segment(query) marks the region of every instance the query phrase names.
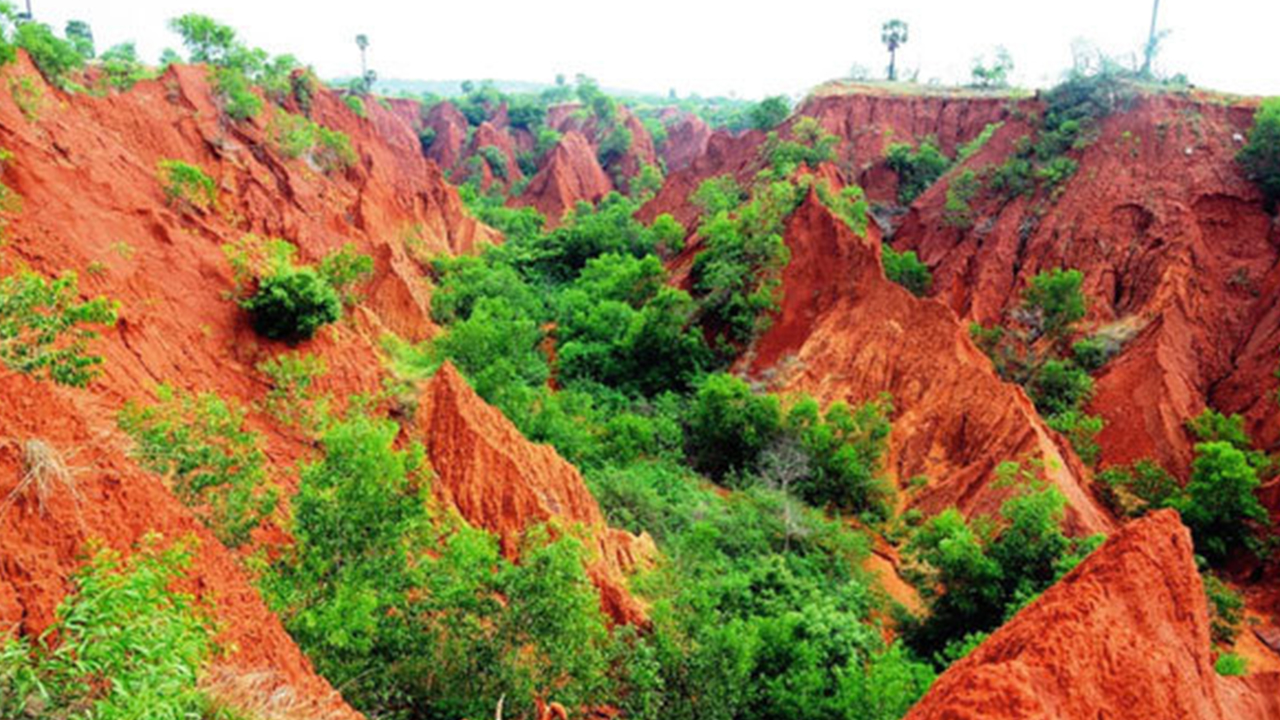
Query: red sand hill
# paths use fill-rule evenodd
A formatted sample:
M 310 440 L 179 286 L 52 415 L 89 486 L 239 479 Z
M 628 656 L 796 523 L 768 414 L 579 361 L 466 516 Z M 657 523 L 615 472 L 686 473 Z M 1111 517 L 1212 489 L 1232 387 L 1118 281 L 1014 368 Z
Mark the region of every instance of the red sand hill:
M 553 520 L 569 532 L 582 533 L 593 559 L 587 570 L 600 590 L 604 610 L 618 623 L 645 624 L 645 610 L 628 592 L 622 577 L 657 554 L 651 538 L 608 528 L 597 503 L 587 489 L 579 472 L 550 446 L 530 443 L 500 411 L 481 400 L 451 364 L 446 363 L 426 386 L 420 401 L 414 428 L 422 434 L 435 474 L 433 488 L 470 523 L 499 536 L 504 556 L 515 559 L 522 533 L 532 525 Z
M 1245 720 L 1280 717 L 1280 674 L 1259 674 L 1243 678 L 1218 677 L 1213 667 L 1206 599 L 1193 558 L 1191 538 L 1174 511 L 1164 510 L 1125 526 L 1079 566 L 939 678 L 930 691 L 907 716 L 908 720 L 996 720 L 1019 718 L 1065 719 L 1140 717 L 1152 720 Z
M 515 207 L 534 207 L 547 218 L 549 228 L 558 225 L 565 212 L 571 209 L 580 201 L 596 202 L 613 190 L 613 184 L 598 163 L 594 149 L 584 136 L 574 129 L 564 134 L 557 146 L 550 152 L 541 169 L 531 180 L 524 194 L 510 202 Z
M 701 118 L 694 114 L 670 108 L 664 110 L 661 119 L 667 131 L 667 138 L 660 152 L 669 173 L 684 169 L 705 152 L 712 133 L 710 128 Z
M 1087 475 L 1063 439 L 1043 424 L 1022 389 L 998 379 L 985 356 L 969 340 L 967 331 L 950 309 L 935 300 L 919 299 L 886 278 L 881 267 L 878 232 L 872 223 L 865 238 L 858 237 L 811 193 L 789 220 L 784 237 L 793 256 L 783 275 L 784 296 L 781 313 L 745 361 L 750 372 L 778 390 L 808 392 L 825 404 L 839 400 L 861 404 L 889 391 L 895 407 L 887 470 L 903 487 L 912 476 L 925 475 L 930 483 L 908 497 L 906 502 L 930 515 L 955 504 L 968 514 L 993 512 L 1007 493 L 991 486 L 997 465 L 1010 459 L 1042 462 L 1046 475 L 1069 499 L 1068 524 L 1073 531 L 1088 533 L 1110 530 L 1112 522 L 1083 485 Z

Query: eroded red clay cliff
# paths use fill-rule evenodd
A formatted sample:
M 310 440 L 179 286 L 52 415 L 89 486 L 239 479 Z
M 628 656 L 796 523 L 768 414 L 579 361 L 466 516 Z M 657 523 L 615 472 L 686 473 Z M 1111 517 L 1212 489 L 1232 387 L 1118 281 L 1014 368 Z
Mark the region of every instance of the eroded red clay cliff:
M 536 524 L 554 521 L 561 529 L 584 539 L 590 558 L 588 573 L 601 592 L 603 609 L 618 623 L 645 624 L 645 608 L 626 590 L 625 575 L 655 558 L 656 550 L 651 539 L 610 528 L 576 468 L 561 457 L 551 446 L 532 443 L 498 410 L 484 402 L 450 364 L 446 362 L 421 393 L 414 429 L 425 445 L 434 471 L 433 488 L 470 523 L 498 535 L 504 555 L 515 560 L 523 533 Z
M 1125 526 L 1085 561 L 945 673 L 906 718 L 910 720 L 994 720 L 1032 718 L 1075 720 L 1085 718 L 1140 717 L 1152 720 L 1246 720 L 1280 717 L 1280 685 L 1275 674 L 1236 678 L 1219 677 L 1213 668 L 1206 598 L 1195 565 L 1190 535 L 1174 511 L 1163 510 Z
M 881 267 L 878 232 L 872 223 L 865 238 L 859 238 L 811 192 L 789 221 L 784 236 L 793 256 L 782 277 L 783 299 L 780 314 L 747 358 L 749 372 L 778 390 L 809 392 L 824 404 L 844 400 L 858 405 L 890 392 L 895 409 L 887 468 L 904 488 L 915 475 L 927 476 L 928 485 L 907 495 L 906 502 L 930 515 L 954 504 L 969 514 L 994 512 L 1009 490 L 993 486 L 997 466 L 1006 461 L 1031 461 L 1042 465 L 1045 476 L 1062 491 L 1069 503 L 1068 524 L 1076 532 L 1106 532 L 1113 523 L 1085 488 L 1086 473 L 1060 436 L 1048 430 L 1021 389 L 996 377 L 987 358 L 971 343 L 966 330 L 949 308 L 930 299 L 919 299 L 886 278 Z
M 549 228 L 558 225 L 566 211 L 571 210 L 579 201 L 596 202 L 613 190 L 613 184 L 599 164 L 594 148 L 580 132 L 571 130 L 564 134 L 557 146 L 550 152 L 543 166 L 531 180 L 524 194 L 512 200 L 512 206 L 535 208 L 547 218 Z

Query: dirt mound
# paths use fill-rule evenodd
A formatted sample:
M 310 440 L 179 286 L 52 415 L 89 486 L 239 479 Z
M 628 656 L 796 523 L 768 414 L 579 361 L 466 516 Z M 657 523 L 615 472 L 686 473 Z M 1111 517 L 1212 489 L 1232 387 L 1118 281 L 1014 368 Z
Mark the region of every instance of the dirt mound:
M 888 391 L 895 406 L 887 470 L 905 488 L 916 475 L 929 478 L 924 486 L 908 492 L 906 503 L 930 515 L 954 504 L 967 513 L 993 512 L 1009 491 L 991 486 L 998 464 L 1014 459 L 1042 462 L 1046 476 L 1069 500 L 1068 523 L 1073 532 L 1107 531 L 1113 523 L 1082 485 L 1086 474 L 1061 437 L 1046 428 L 1021 388 L 998 379 L 986 357 L 971 343 L 966 330 L 950 309 L 935 300 L 919 299 L 886 278 L 881 267 L 878 231 L 872 223 L 865 238 L 859 238 L 811 193 L 789 220 L 784 237 L 793 257 L 782 275 L 783 299 L 780 315 L 744 360 L 749 373 L 781 391 L 807 391 L 825 404 L 836 401 L 867 402 Z
M 1165 510 L 1125 526 L 1079 566 L 939 678 L 931 690 L 907 716 L 908 720 L 949 719 L 1145 717 L 1154 720 L 1275 718 L 1280 711 L 1277 676 L 1273 674 L 1224 679 L 1214 672 L 1205 594 L 1195 566 L 1190 535 L 1173 511 Z
M 916 250 L 934 272 L 936 293 L 965 318 L 992 323 L 1017 302 L 1019 293 L 1035 273 L 1060 266 L 1083 270 L 1091 328 L 1123 344 L 1123 352 L 1100 372 L 1091 411 L 1103 415 L 1108 427 L 1100 437 L 1104 463 L 1125 463 L 1149 456 L 1176 473 L 1184 473 L 1191 458 L 1191 440 L 1183 424 L 1209 404 L 1227 412 L 1246 412 L 1253 434 L 1272 447 L 1280 438 L 1280 422 L 1267 400 L 1280 350 L 1280 314 L 1275 311 L 1280 293 L 1280 233 L 1263 208 L 1256 188 L 1244 178 L 1234 158 L 1250 126 L 1252 106 L 1159 95 L 1142 97 L 1102 122 L 1096 139 L 1080 154 L 1079 168 L 1056 199 L 1038 208 L 1022 197 L 1007 203 L 985 200 L 975 205 L 977 220 L 972 230 L 958 230 L 944 222 L 945 182 L 920 198 L 894 239 L 898 247 Z M 1023 132 L 1004 127 L 1005 146 Z M 971 166 L 1001 161 L 1003 156 L 972 159 Z
M 533 177 L 523 195 L 512 199 L 511 205 L 517 207 L 533 207 L 546 216 L 550 228 L 558 225 L 565 212 L 575 206 L 578 201 L 596 202 L 613 190 L 613 184 L 598 162 L 595 150 L 583 134 L 575 130 L 567 131 L 547 158 L 539 172 Z
M 414 426 L 424 442 L 435 473 L 433 487 L 472 524 L 497 534 L 505 556 L 515 559 L 523 531 L 536 524 L 553 520 L 559 528 L 580 536 L 593 556 L 587 570 L 601 592 L 603 609 L 618 623 L 645 624 L 645 609 L 626 591 L 625 574 L 651 559 L 657 551 L 648 535 L 637 537 L 609 527 L 578 471 L 550 446 L 530 443 L 500 411 L 484 402 L 449 363 L 445 364 L 427 385 L 420 398 Z

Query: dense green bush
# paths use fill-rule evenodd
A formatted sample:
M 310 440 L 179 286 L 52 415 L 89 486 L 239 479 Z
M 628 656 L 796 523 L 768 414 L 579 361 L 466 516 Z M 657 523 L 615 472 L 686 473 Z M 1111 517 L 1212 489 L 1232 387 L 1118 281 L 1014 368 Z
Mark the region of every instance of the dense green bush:
M 1228 442 L 1217 441 L 1197 444 L 1190 479 L 1185 488 L 1185 496 L 1176 499 L 1173 504 L 1181 512 L 1184 523 L 1191 529 L 1197 552 L 1212 564 L 1218 564 L 1226 560 L 1232 551 L 1244 548 L 1256 553 L 1260 550 L 1254 527 L 1267 525 L 1269 516 L 1255 495 L 1260 482 L 1246 454 Z
M 696 390 L 688 418 L 689 450 L 695 468 L 715 479 L 720 479 L 731 473 L 741 473 L 749 469 L 780 430 L 782 421 L 781 405 L 776 397 L 755 395 L 745 381 L 729 374 L 712 374 L 702 381 Z
M 974 171 L 966 169 L 954 177 L 949 184 L 946 194 L 943 216 L 944 223 L 953 227 L 964 229 L 972 227 L 974 220 L 971 203 L 978 195 L 981 189 L 981 183 Z
M 138 57 L 136 47 L 132 41 L 115 45 L 103 52 L 101 56 L 101 63 L 104 79 L 108 86 L 118 90 L 128 90 L 139 81 L 150 77 L 151 73 Z
M 918 147 L 914 147 L 909 143 L 893 143 L 886 148 L 885 155 L 886 165 L 898 175 L 898 200 L 903 205 L 909 205 L 947 171 L 952 162 L 944 155 L 933 138 L 926 138 L 920 142 Z
M 772 130 L 785 121 L 791 111 L 790 103 L 785 96 L 771 96 L 763 100 L 751 108 L 750 114 L 751 124 L 754 129 L 764 131 Z
M 1030 325 L 1034 333 L 1046 336 L 1060 345 L 1069 340 L 1075 324 L 1086 316 L 1086 300 L 1081 290 L 1083 279 L 1082 271 L 1071 269 L 1055 268 L 1037 274 L 1031 280 L 1023 295 L 1023 309 L 1031 315 Z
M 788 178 L 802 165 L 816 170 L 822 163 L 834 160 L 839 140 L 834 134 L 827 132 L 815 118 L 806 116 L 798 119 L 790 129 L 790 139 L 782 139 L 776 131 L 769 133 L 760 152 L 773 170 L 774 177 L 779 179 Z
M 251 315 L 255 332 L 269 339 L 295 342 L 310 339 L 320 327 L 337 321 L 341 316 L 342 304 L 337 292 L 314 268 L 302 267 L 281 270 L 260 279 L 256 292 L 239 303 Z
M 932 276 L 927 266 L 919 260 L 915 252 L 911 251 L 898 252 L 888 245 L 882 245 L 882 261 L 885 273 L 888 279 L 904 287 L 917 297 L 923 297 L 929 293 L 932 285 Z
M 1280 98 L 1268 98 L 1263 100 L 1255 114 L 1253 126 L 1249 133 L 1248 143 L 1238 154 L 1237 158 L 1247 176 L 1259 186 L 1269 206 L 1273 207 L 1280 196 Z
M 101 356 L 86 354 L 88 342 L 98 337 L 98 333 L 88 326 L 115 324 L 117 318 L 116 303 L 103 298 L 80 302 L 77 275 L 67 272 L 51 281 L 29 271 L 0 278 L 0 361 L 10 370 L 39 376 L 64 385 L 83 386 L 99 374 L 103 360 Z
M 1142 515 L 1151 510 L 1168 506 L 1174 498 L 1181 494 L 1182 489 L 1175 478 L 1151 460 L 1144 459 L 1127 466 L 1111 466 L 1099 473 L 1097 479 L 1103 500 L 1117 515 L 1135 517 Z
M 130 400 L 116 417 L 120 426 L 135 442 L 133 454 L 147 470 L 169 477 L 175 495 L 228 547 L 237 547 L 249 541 L 251 532 L 269 518 L 275 509 L 278 492 L 268 478 L 261 437 L 255 432 L 245 428 L 246 411 L 233 402 L 225 401 L 213 393 L 192 395 L 161 385 L 157 404 L 146 406 Z
M 26 50 L 41 73 L 52 84 L 62 87 L 66 87 L 68 74 L 83 67 L 85 58 L 76 48 L 73 43 L 56 36 L 50 27 L 42 23 L 24 22 L 17 25 L 14 42 L 17 46 Z
M 965 643 L 967 633 L 992 631 L 1047 588 L 1101 542 L 1101 537 L 1082 540 L 1069 539 L 1061 529 L 1066 503 L 1058 489 L 1046 486 L 1034 473 L 1008 462 L 998 470 L 1007 482 L 1019 482 L 1022 491 L 1002 504 L 998 517 L 970 523 L 955 509 L 946 510 L 923 524 L 907 545 L 912 557 L 925 569 L 928 615 L 904 627 L 906 642 L 939 664 L 958 655 L 953 646 Z
M 188 595 L 171 589 L 191 565 L 192 542 L 179 542 L 163 549 L 159 536 L 151 535 L 126 559 L 118 552 L 97 547 L 86 565 L 74 576 L 74 590 L 59 604 L 54 622 L 36 641 L 0 635 L 0 714 L 4 718 L 182 718 L 205 717 L 211 706 L 197 686 L 197 674 L 213 654 L 211 619 L 205 608 Z
M 235 121 L 244 121 L 255 117 L 261 113 L 264 101 L 253 91 L 249 80 L 239 69 L 223 67 L 215 67 L 212 72 L 214 88 L 226 116 Z

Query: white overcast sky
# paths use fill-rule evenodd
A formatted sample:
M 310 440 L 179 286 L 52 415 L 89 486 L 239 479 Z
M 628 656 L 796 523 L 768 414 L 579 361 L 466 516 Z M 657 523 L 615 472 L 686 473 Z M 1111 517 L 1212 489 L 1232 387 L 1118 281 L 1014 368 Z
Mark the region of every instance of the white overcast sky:
M 798 0 L 771 4 L 661 0 L 621 3 L 602 0 L 447 0 L 442 2 L 247 0 L 31 0 L 36 18 L 61 29 L 68 17 L 89 21 L 100 49 L 123 40 L 135 40 L 145 58 L 154 62 L 162 48 L 179 44 L 165 26 L 168 18 L 190 11 L 205 13 L 237 28 L 244 40 L 274 53 L 292 52 L 326 78 L 358 74 L 358 57 L 353 38 L 359 32 L 370 36 L 369 62 L 382 78 L 527 80 L 550 82 L 557 72 L 590 74 L 607 87 L 662 92 L 731 94 L 755 99 L 768 94 L 800 95 L 821 81 L 846 75 L 855 62 L 880 76 L 887 58 L 879 39 L 880 23 L 895 16 L 910 23 L 910 41 L 900 52 L 899 67 L 919 70 L 919 79 L 966 80 L 972 59 L 1004 44 L 1015 58 L 1015 81 L 1029 88 L 1053 84 L 1070 62 L 1072 40 L 1084 37 L 1110 53 L 1131 54 L 1145 41 L 1152 0 Z M 1280 64 L 1274 55 L 1280 24 L 1280 0 L 1161 0 L 1160 27 L 1170 31 L 1158 64 L 1163 71 L 1185 72 L 1196 85 L 1240 93 L 1280 95 Z

